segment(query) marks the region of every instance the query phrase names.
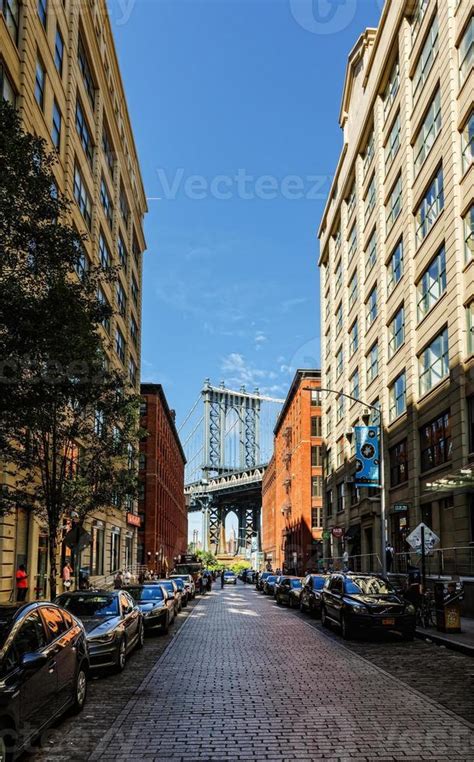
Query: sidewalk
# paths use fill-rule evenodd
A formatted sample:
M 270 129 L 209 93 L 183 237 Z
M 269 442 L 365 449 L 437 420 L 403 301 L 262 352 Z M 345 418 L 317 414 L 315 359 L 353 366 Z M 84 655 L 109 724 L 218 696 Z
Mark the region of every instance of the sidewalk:
M 435 628 L 417 628 L 417 637 L 430 640 L 435 643 L 474 657 L 474 619 L 465 617 L 461 617 L 461 633 L 446 633 L 440 632 Z

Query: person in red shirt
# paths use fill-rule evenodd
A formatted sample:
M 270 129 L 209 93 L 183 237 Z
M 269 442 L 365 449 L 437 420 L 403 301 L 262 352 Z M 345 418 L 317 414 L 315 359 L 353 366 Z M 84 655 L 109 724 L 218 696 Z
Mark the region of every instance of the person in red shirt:
M 17 601 L 23 601 L 25 600 L 28 588 L 28 579 L 26 570 L 25 565 L 21 564 L 18 569 L 16 573 L 16 583 L 17 597 Z

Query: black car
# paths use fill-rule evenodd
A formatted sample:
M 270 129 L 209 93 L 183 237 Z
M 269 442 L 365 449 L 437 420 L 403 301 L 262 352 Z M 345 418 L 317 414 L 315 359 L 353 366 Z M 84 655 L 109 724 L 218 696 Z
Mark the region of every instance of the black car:
M 267 576 L 263 583 L 263 593 L 266 595 L 274 595 L 275 584 L 277 579 L 277 575 L 272 574 L 272 575 Z
M 302 584 L 300 577 L 283 575 L 277 578 L 274 589 L 274 595 L 277 605 L 286 604 L 291 607 L 299 605 L 297 599 L 301 590 Z
M 86 699 L 89 658 L 86 635 L 83 625 L 72 615 L 54 603 L 36 602 L 22 605 L 8 604 L 0 605 L 0 761 L 13 760 L 34 739 L 57 718 L 67 710 L 78 712 L 82 710 Z
M 181 594 L 181 601 L 182 607 L 186 607 L 188 605 L 189 597 L 189 591 L 185 584 L 184 580 L 181 577 L 172 577 L 168 578 L 175 583 L 178 589 Z
M 144 642 L 144 628 L 143 617 L 139 608 L 126 590 L 99 590 L 91 591 L 64 593 L 55 600 L 81 621 L 86 629 L 91 668 L 114 667 L 121 672 L 125 667 L 127 656 L 136 647 L 142 647 Z
M 126 590 L 131 596 L 139 608 L 143 616 L 145 632 L 158 629 L 167 634 L 170 625 L 174 619 L 175 615 L 174 602 L 163 585 L 151 583 L 146 583 L 142 585 L 135 585 L 127 586 Z
M 370 631 L 381 631 L 386 632 L 399 631 L 405 639 L 412 640 L 415 633 L 415 607 L 403 599 L 385 578 L 369 574 L 354 574 L 334 573 L 329 576 L 322 591 L 322 601 L 321 616 L 323 625 L 328 626 L 331 622 L 341 627 L 343 637 L 347 639 L 356 634 L 366 634 Z
M 314 616 L 321 616 L 321 611 L 322 591 L 328 575 L 310 574 L 304 578 L 301 592 L 299 600 L 300 610 L 303 612 L 307 612 Z
M 157 581 L 158 584 L 163 585 L 172 601 L 174 606 L 175 614 L 176 615 L 181 612 L 183 604 L 182 601 L 182 593 L 176 584 L 177 580 L 173 579 L 162 579 Z
M 256 589 L 261 592 L 263 592 L 264 586 L 264 584 L 267 578 L 273 574 L 273 572 L 267 571 L 266 571 L 259 574 L 256 585 Z

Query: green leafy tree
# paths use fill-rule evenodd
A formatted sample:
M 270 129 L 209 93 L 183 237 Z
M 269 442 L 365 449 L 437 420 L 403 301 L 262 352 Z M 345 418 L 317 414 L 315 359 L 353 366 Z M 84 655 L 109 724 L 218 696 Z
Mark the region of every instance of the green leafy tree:
M 0 98 L 0 454 L 10 487 L 3 490 L 0 499 L 0 511 L 4 513 L 20 505 L 27 506 L 40 515 L 49 528 L 50 596 L 56 595 L 57 557 L 63 534 L 64 519 L 74 513 L 80 526 L 93 511 L 112 504 L 119 505 L 136 491 L 135 467 L 138 445 L 139 398 L 127 384 L 124 374 L 109 365 L 101 325 L 111 317 L 111 308 L 98 297 L 100 284 L 117 278 L 116 270 L 87 266 L 83 248 L 84 240 L 72 223 L 68 199 L 57 191 L 54 175 L 55 155 L 48 153 L 44 141 L 23 131 L 16 111 Z

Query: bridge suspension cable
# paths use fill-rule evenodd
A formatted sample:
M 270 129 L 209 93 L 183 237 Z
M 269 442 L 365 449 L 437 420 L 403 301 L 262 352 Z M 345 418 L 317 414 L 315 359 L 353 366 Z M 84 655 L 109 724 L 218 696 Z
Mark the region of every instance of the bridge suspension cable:
M 201 400 L 201 395 L 200 393 L 194 404 L 185 419 L 179 427 L 178 432 L 179 434 L 191 417 L 194 411 L 198 405 Z

